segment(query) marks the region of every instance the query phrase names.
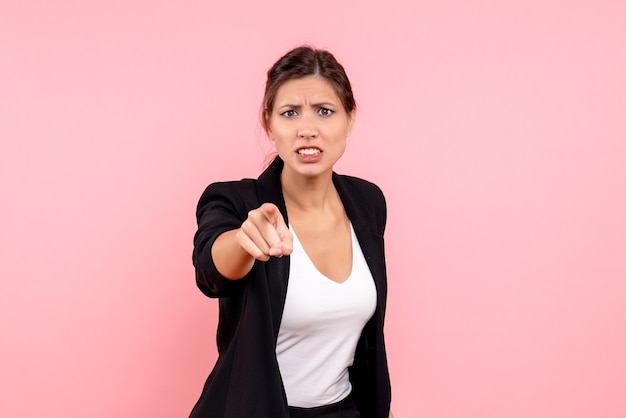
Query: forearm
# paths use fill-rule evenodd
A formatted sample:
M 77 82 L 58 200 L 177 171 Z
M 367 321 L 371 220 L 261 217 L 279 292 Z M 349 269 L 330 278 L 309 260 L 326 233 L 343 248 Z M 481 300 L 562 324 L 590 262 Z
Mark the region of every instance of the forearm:
M 239 245 L 236 236 L 238 229 L 222 233 L 215 241 L 211 249 L 211 254 L 215 267 L 221 275 L 231 280 L 237 280 L 243 278 L 252 269 L 255 259 Z

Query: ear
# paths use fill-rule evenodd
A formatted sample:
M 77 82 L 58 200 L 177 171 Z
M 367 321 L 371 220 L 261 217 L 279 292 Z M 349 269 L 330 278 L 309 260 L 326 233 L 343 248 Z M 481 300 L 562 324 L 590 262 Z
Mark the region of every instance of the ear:
M 347 136 L 350 136 L 351 133 L 355 122 L 357 112 L 356 107 L 348 114 L 348 127 Z
M 267 110 L 265 109 L 264 109 L 261 114 L 261 123 L 264 130 L 269 140 L 273 142 L 274 140 L 271 133 L 270 120 L 270 118 Z

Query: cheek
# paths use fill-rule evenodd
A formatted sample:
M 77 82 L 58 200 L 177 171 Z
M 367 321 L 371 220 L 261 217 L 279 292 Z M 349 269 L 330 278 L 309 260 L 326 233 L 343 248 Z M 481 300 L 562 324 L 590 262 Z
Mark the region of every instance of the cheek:
M 334 128 L 328 131 L 328 135 L 336 140 L 343 140 L 347 139 L 350 133 L 350 129 L 349 127 L 342 124 L 343 125 L 332 127 Z
M 280 141 L 285 141 L 294 139 L 297 135 L 297 130 L 292 126 L 288 124 L 284 123 L 272 124 L 272 134 L 275 140 Z

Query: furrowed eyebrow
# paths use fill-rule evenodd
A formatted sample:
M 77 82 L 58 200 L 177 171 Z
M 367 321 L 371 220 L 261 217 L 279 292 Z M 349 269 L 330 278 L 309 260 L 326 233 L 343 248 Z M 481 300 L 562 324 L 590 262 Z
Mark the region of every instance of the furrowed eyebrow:
M 314 107 L 331 107 L 336 106 L 336 104 L 331 102 L 320 102 L 322 103 L 317 103 L 311 105 Z
M 279 111 L 281 109 L 291 109 L 298 110 L 302 107 L 300 105 L 286 104 L 285 104 L 278 107 Z
M 300 110 L 302 107 L 302 105 L 298 105 L 287 103 L 277 106 L 277 110 L 287 109 Z M 326 107 L 337 107 L 337 104 L 332 102 L 321 102 L 317 103 L 314 103 L 310 105 L 315 108 Z

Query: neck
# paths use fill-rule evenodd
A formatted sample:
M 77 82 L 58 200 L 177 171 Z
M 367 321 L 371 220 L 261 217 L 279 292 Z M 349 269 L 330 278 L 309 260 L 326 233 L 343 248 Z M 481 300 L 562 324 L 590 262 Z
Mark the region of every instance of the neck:
M 332 179 L 332 171 L 320 176 L 312 177 L 294 176 L 284 170 L 281 175 L 281 180 L 284 197 L 287 205 L 301 210 L 322 210 L 335 203 L 338 198 Z

